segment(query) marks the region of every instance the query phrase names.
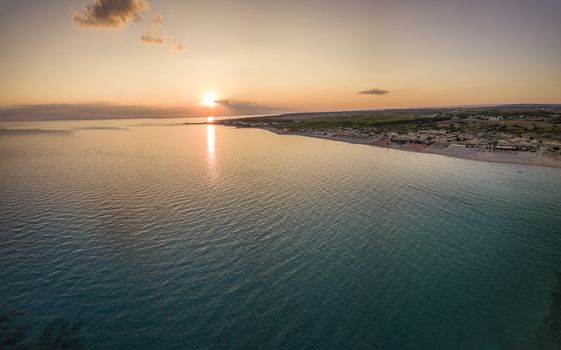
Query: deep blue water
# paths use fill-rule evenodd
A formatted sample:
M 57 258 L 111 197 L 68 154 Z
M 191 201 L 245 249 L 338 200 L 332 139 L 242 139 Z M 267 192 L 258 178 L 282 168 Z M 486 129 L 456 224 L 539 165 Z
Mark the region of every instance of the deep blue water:
M 41 345 L 111 349 L 548 349 L 561 349 L 561 222 L 561 169 L 480 162 L 370 147 L 295 136 L 280 136 L 261 130 L 206 126 L 180 126 L 177 121 L 124 121 L 52 122 L 1 125 L 7 128 L 71 130 L 66 132 L 1 133 L 0 147 L 0 348 L 16 344 L 36 348 Z

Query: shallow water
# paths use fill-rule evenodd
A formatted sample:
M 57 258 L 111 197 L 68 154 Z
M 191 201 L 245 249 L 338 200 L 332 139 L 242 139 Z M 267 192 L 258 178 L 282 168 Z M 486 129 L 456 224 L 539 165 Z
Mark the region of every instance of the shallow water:
M 559 349 L 561 325 L 557 323 L 561 289 L 556 274 L 561 271 L 561 169 L 490 163 L 341 143 L 297 136 L 280 136 L 261 130 L 199 125 L 183 126 L 180 120 L 118 120 L 106 121 L 3 123 L 0 127 L 32 130 L 27 132 L 2 132 L 0 139 L 0 320 L 5 325 L 0 340 L 26 345 L 59 344 L 97 349 L 269 348 L 484 349 Z M 67 130 L 71 132 L 42 132 L 38 130 Z

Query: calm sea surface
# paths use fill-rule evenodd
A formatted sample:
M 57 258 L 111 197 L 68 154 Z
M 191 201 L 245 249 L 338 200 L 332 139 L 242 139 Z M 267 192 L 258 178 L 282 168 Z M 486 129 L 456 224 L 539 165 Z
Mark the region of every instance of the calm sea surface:
M 280 136 L 262 130 L 200 125 L 182 126 L 179 120 L 120 120 L 71 122 L 3 123 L 1 127 L 28 131 L 0 131 L 0 348 L 12 345 L 102 349 L 211 349 L 560 349 L 561 339 L 561 169 L 488 163 L 363 146 L 295 136 Z

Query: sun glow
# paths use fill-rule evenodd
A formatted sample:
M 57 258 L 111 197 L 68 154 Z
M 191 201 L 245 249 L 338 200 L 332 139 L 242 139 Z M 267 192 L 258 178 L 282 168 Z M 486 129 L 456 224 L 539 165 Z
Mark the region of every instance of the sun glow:
M 202 106 L 212 107 L 216 105 L 216 95 L 214 92 L 210 91 L 207 91 L 203 96 L 200 102 Z

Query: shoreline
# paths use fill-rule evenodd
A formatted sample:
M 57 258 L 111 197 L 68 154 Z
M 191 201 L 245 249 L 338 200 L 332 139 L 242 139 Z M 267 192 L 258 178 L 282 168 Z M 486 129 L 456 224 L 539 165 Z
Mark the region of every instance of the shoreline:
M 389 149 L 401 151 L 405 151 L 418 153 L 439 155 L 454 158 L 496 163 L 536 166 L 561 169 L 561 160 L 557 160 L 552 158 L 545 158 L 543 155 L 543 149 L 537 152 L 531 161 L 511 161 L 493 158 L 493 156 L 499 155 L 499 153 L 504 151 L 490 151 L 486 152 L 491 157 L 482 158 L 449 154 L 442 152 L 448 148 L 448 147 L 443 148 L 431 147 L 432 145 L 419 149 L 403 147 L 398 147 L 384 146 L 373 143 L 377 141 L 369 139 L 360 139 L 349 137 L 342 137 L 322 135 L 303 132 L 302 133 L 294 132 L 285 132 L 275 128 L 269 127 L 260 127 L 256 126 L 255 128 L 265 130 L 280 135 L 287 135 L 308 137 L 332 141 L 363 145 L 385 149 Z

